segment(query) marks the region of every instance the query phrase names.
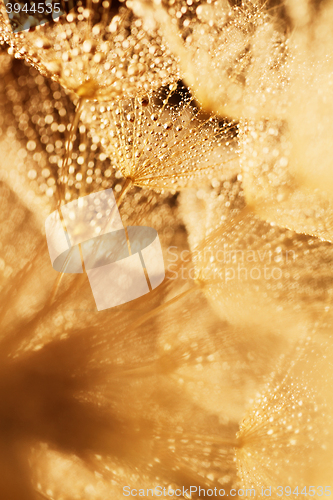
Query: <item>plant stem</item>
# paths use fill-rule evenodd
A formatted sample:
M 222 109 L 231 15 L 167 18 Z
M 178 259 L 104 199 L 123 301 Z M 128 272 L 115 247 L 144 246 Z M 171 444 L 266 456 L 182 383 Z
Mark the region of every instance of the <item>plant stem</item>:
M 79 97 L 76 107 L 74 119 L 72 123 L 68 138 L 66 147 L 64 160 L 61 168 L 60 177 L 60 184 L 58 196 L 58 207 L 60 206 L 61 202 L 65 197 L 65 184 L 63 180 L 64 174 L 67 169 L 70 157 L 71 147 L 73 144 L 73 138 L 78 126 L 79 121 L 81 116 L 85 99 Z

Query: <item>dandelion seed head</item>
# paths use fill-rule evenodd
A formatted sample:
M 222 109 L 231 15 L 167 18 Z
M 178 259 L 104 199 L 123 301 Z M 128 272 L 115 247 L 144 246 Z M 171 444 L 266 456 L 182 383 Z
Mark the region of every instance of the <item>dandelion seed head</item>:
M 4 4 L 0 4 L 0 143 L 0 341 L 0 491 L 5 498 L 22 499 L 123 498 L 124 483 L 138 489 L 164 485 L 168 491 L 190 486 L 223 489 L 308 484 L 330 484 L 332 457 L 332 257 L 331 170 L 332 8 L 329 3 L 244 1 L 164 0 L 157 2 L 131 0 L 119 7 L 104 0 L 77 6 L 56 21 L 14 35 L 10 29 Z M 86 274 L 59 276 L 51 267 L 43 230 L 46 216 L 60 206 L 77 199 L 84 208 L 84 196 L 113 188 L 123 224 L 155 227 L 159 234 L 167 277 L 156 290 L 124 305 L 97 313 Z M 95 203 L 87 233 L 100 234 L 101 206 Z M 69 224 L 76 222 L 70 213 Z

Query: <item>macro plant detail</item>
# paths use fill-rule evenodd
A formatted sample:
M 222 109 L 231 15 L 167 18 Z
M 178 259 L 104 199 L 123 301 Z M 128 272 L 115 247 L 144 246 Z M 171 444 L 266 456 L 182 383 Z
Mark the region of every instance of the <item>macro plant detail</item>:
M 7 500 L 107 500 L 161 493 L 162 498 L 242 497 L 248 489 L 272 498 L 330 496 L 333 452 L 332 363 L 333 231 L 332 184 L 332 2 L 300 0 L 270 1 L 243 0 L 131 0 L 119 2 L 83 0 L 73 3 L 61 0 L 61 16 L 32 17 L 8 16 L 5 2 L 0 2 L 0 325 L 0 498 Z M 127 303 L 97 311 L 86 272 L 71 275 L 65 258 L 59 273 L 51 267 L 45 232 L 45 219 L 55 212 L 109 190 L 113 192 L 115 212 L 119 215 L 128 235 L 121 240 L 127 250 L 130 226 L 148 226 L 159 235 L 165 268 L 165 279 L 159 286 Z M 96 203 L 97 221 L 104 218 Z
M 240 136 L 241 160 L 244 191 L 247 202 L 257 214 L 266 220 L 298 232 L 316 236 L 324 240 L 332 241 L 332 203 L 330 195 L 319 187 L 312 187 L 304 184 L 291 167 L 293 160 L 290 130 L 286 124 L 280 120 L 270 121 L 248 121 L 241 128 Z M 269 151 L 274 151 L 274 156 L 269 154 Z
M 192 101 L 192 97 L 185 94 L 173 104 L 172 98 L 177 90 L 177 86 L 172 85 L 161 92 L 150 93 L 142 99 L 138 98 L 129 101 L 121 100 L 112 106 L 98 105 L 87 103 L 84 112 L 83 119 L 89 128 L 95 140 L 99 140 L 100 144 L 124 177 L 134 185 L 159 189 L 179 189 L 200 183 L 201 178 L 213 177 L 218 170 L 232 170 L 237 159 L 235 151 L 235 139 L 237 124 L 227 121 L 221 123 L 216 116 L 202 116 Z M 180 88 L 178 92 L 185 91 Z
M 259 2 L 245 1 L 239 4 L 225 0 L 212 2 L 189 1 L 174 1 L 151 2 L 143 0 L 133 0 L 130 4 L 135 12 L 144 14 L 160 29 L 178 57 L 183 79 L 205 108 L 220 115 L 238 118 L 264 115 L 269 116 L 280 115 L 280 94 L 284 95 L 284 87 L 288 83 L 285 69 L 288 50 L 285 32 L 287 27 L 282 25 L 280 18 L 284 10 L 284 5 L 272 7 L 277 10 L 273 16 L 271 7 Z
M 5 41 L 9 44 L 15 57 L 23 57 L 44 75 L 53 79 L 69 90 L 84 98 L 105 100 L 142 94 L 153 88 L 157 88 L 179 78 L 176 62 L 156 31 L 151 32 L 144 29 L 142 20 L 135 17 L 131 11 L 123 7 L 115 11 L 110 2 L 104 2 L 99 5 L 95 3 L 93 9 L 79 5 L 68 13 L 32 30 L 16 33 L 12 33 L 3 4 L 1 14 L 2 33 Z

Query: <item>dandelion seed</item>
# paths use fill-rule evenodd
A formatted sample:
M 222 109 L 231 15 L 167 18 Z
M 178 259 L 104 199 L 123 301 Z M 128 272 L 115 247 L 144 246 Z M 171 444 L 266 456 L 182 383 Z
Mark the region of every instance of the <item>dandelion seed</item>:
M 316 484 L 331 476 L 329 469 L 324 463 L 331 460 L 332 450 L 331 445 L 323 451 L 322 444 L 331 441 L 332 425 L 332 399 L 330 394 L 331 376 L 330 360 L 332 356 L 332 340 L 329 332 L 324 330 L 310 342 L 303 342 L 292 350 L 286 358 L 281 361 L 279 368 L 244 418 L 238 436 L 240 446 L 237 451 L 238 469 L 244 487 L 261 487 L 278 486 L 283 477 L 288 477 L 292 487 L 306 481 Z M 302 399 L 302 413 L 295 415 L 295 401 Z M 270 418 L 274 418 L 274 427 L 272 428 Z M 327 357 L 326 361 L 322 356 L 323 352 Z M 315 411 L 319 404 L 320 412 Z M 309 428 L 308 422 L 313 423 Z
M 283 83 L 287 83 L 287 77 L 284 72 L 286 50 L 283 30 L 275 18 L 265 11 L 265 5 L 261 6 L 256 2 L 248 1 L 242 2 L 242 7 L 235 6 L 231 7 L 229 1 L 205 2 L 193 1 L 190 6 L 186 1 L 167 1 L 149 6 L 145 0 L 134 0 L 129 4 L 138 15 L 145 7 L 145 15 L 153 19 L 160 28 L 173 51 L 179 58 L 183 78 L 203 107 L 222 116 L 239 117 L 280 115 L 281 109 L 279 94 L 283 92 Z
M 328 241 L 332 241 L 333 235 L 333 210 L 332 201 L 327 192 L 306 186 L 300 182 L 295 173 L 294 156 L 292 149 L 292 139 L 287 122 L 278 121 L 247 121 L 240 126 L 240 157 L 244 190 L 247 202 L 255 212 L 263 219 L 303 234 L 313 235 Z M 273 151 L 279 154 L 273 155 Z
M 147 90 L 156 89 L 178 79 L 178 69 L 174 58 L 156 31 L 149 32 L 144 29 L 142 21 L 134 16 L 131 11 L 122 6 L 117 14 L 102 4 L 95 5 L 94 10 L 86 9 L 86 15 L 83 19 L 79 7 L 54 21 L 26 32 L 12 33 L 3 5 L 0 22 L 5 41 L 9 43 L 15 56 L 24 59 L 39 69 L 43 75 L 50 77 L 82 98 L 105 100 L 146 94 Z M 156 51 L 151 55 L 150 47 L 155 47 Z
M 188 228 L 190 246 L 197 271 L 197 280 L 220 316 L 235 325 L 241 326 L 245 324 L 255 326 L 260 330 L 264 329 L 290 335 L 291 339 L 303 334 L 320 319 L 332 297 L 332 275 L 330 265 L 332 248 L 329 243 L 271 225 L 257 218 L 245 204 L 240 181 L 234 179 L 224 183 L 225 187 L 219 188 L 212 198 L 212 190 L 207 190 L 204 197 L 205 202 L 198 201 L 195 191 L 182 194 L 182 208 Z M 203 212 L 201 224 L 197 223 L 198 210 Z
M 236 158 L 234 140 L 236 126 L 232 121 L 221 122 L 214 116 L 202 117 L 192 101 L 191 96 L 185 94 L 178 104 L 173 105 L 171 100 L 177 89 L 173 86 L 158 93 L 150 93 L 143 103 L 140 98 L 130 100 L 120 101 L 105 108 L 98 105 L 91 106 L 87 103 L 82 120 L 91 127 L 91 133 L 99 137 L 102 146 L 121 173 L 135 185 L 157 189 L 168 189 L 175 190 L 196 184 L 233 167 Z M 179 88 L 178 93 L 185 92 Z

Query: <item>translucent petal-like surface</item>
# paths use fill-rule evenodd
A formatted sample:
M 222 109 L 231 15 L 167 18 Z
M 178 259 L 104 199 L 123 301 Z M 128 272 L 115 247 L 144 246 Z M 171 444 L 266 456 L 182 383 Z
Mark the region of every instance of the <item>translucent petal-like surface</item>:
M 189 230 L 193 261 L 195 265 L 195 277 L 201 285 L 221 316 L 235 325 L 251 325 L 293 336 L 296 332 L 303 333 L 315 323 L 325 311 L 330 310 L 333 288 L 331 263 L 333 247 L 328 243 L 315 238 L 297 234 L 260 220 L 249 208 L 245 206 L 240 181 L 235 179 L 216 188 L 214 192 L 206 192 L 207 202 L 202 205 L 198 199 L 198 192 L 184 196 L 183 208 Z M 209 223 L 197 224 L 197 213 L 193 209 L 196 205 L 196 210 L 202 210 Z M 209 219 L 206 215 L 206 210 L 213 211 Z M 200 198 L 205 196 L 202 190 Z
M 267 386 L 262 392 L 244 418 L 238 435 L 239 447 L 237 454 L 240 477 L 244 486 L 272 487 L 272 498 L 288 497 L 289 489 L 276 489 L 281 485 L 289 485 L 293 491 L 298 487 L 303 490 L 304 485 L 313 485 L 315 493 L 320 496 L 321 486 L 329 483 L 331 475 L 329 463 L 332 459 L 332 398 L 331 391 L 332 369 L 332 338 L 327 330 L 308 342 L 297 346 L 283 361 Z

